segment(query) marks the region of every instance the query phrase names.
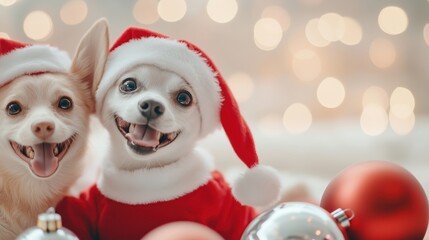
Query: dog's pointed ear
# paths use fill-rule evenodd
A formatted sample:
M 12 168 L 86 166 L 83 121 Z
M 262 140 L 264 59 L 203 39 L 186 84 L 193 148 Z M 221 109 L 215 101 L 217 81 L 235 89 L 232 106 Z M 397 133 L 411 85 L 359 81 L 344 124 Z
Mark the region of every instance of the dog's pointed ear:
M 104 68 L 109 52 L 109 34 L 108 23 L 106 19 L 102 18 L 95 23 L 93 25 L 85 34 L 80 41 L 74 56 L 71 68 L 71 73 L 86 83 L 92 95 L 94 94 L 103 74 Z

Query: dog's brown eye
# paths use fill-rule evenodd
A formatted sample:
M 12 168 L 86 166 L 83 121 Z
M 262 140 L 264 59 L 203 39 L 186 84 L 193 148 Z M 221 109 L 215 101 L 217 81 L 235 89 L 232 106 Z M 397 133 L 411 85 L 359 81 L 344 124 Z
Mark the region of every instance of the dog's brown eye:
M 19 114 L 22 110 L 22 109 L 19 103 L 17 102 L 11 102 L 7 105 L 6 109 L 8 114 L 11 115 L 15 115 Z
M 182 91 L 178 93 L 177 98 L 176 98 L 178 103 L 183 106 L 189 106 L 192 102 L 192 95 L 187 91 Z
M 125 93 L 129 93 L 135 91 L 137 88 L 137 84 L 135 80 L 136 79 L 131 78 L 127 78 L 121 83 L 120 88 L 120 90 Z
M 73 104 L 71 99 L 67 97 L 61 97 L 58 103 L 58 107 L 64 110 L 67 110 L 71 108 Z

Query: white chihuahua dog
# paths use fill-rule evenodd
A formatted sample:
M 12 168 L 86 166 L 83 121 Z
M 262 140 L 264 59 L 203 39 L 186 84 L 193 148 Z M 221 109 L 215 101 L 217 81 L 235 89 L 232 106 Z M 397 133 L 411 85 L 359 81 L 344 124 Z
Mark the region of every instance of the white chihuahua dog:
M 256 215 L 255 209 L 247 205 L 266 205 L 276 200 L 280 187 L 279 179 L 273 169 L 259 165 L 252 136 L 247 125 L 240 115 L 237 105 L 225 82 L 207 56 L 194 45 L 169 38 L 145 29 L 128 28 L 111 48 L 106 61 L 105 69 L 98 67 L 93 69 L 96 76 L 102 75 L 95 92 L 97 115 L 109 134 L 108 153 L 103 160 L 100 177 L 94 185 L 78 199 L 67 198 L 59 204 L 58 210 L 62 214 L 65 226 L 76 232 L 80 239 L 139 239 L 152 230 L 164 224 L 176 221 L 192 221 L 210 227 L 226 239 L 231 240 L 239 239 L 246 226 Z M 217 128 L 221 123 L 238 156 L 250 169 L 232 191 L 220 172 L 216 170 L 211 155 L 196 148 L 196 143 Z M 107 43 L 100 40 L 100 47 Z
M 200 116 L 194 91 L 186 81 L 175 73 L 163 70 L 154 66 L 148 65 L 135 67 L 119 78 L 122 80 L 116 82 L 114 90 L 110 91 L 105 101 L 101 115 L 101 120 L 112 136 L 112 149 L 110 158 L 118 168 L 129 170 L 160 168 L 177 161 L 179 157 L 186 155 L 193 149 L 199 137 L 200 121 Z
M 90 115 L 94 110 L 94 101 L 91 93 L 93 75 L 87 68 L 88 56 L 93 56 L 85 41 L 82 42 L 76 53 L 72 64 L 66 53 L 53 47 L 23 44 L 9 40 L 1 39 L 0 44 L 0 50 L 8 49 L 8 52 L 0 56 L 0 122 L 1 128 L 0 135 L 0 239 L 13 239 L 27 228 L 36 225 L 37 215 L 56 205 L 58 201 L 66 195 L 69 188 L 81 173 L 82 158 L 86 146 Z

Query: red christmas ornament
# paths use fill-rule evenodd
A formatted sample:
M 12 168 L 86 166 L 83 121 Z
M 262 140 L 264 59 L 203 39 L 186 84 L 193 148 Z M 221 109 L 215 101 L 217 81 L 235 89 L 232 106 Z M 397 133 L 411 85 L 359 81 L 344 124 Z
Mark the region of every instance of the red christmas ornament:
M 403 168 L 395 164 L 383 161 L 368 161 L 350 167 L 344 170 L 332 180 L 326 189 L 322 197 L 321 206 L 328 211 L 332 211 L 338 208 L 351 209 L 354 213 L 354 218 L 348 230 L 350 240 L 422 240 L 426 232 L 429 218 L 428 200 L 422 187 L 414 176 L 409 172 Z
M 224 240 L 220 235 L 213 230 L 204 225 L 193 222 L 181 221 L 179 222 L 171 222 L 156 228 L 143 237 L 141 240 Z

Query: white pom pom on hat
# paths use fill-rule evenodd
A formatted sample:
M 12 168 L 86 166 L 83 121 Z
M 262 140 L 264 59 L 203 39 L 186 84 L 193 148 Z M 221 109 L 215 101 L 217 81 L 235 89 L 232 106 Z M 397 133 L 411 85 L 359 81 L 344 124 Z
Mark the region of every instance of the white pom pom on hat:
M 35 45 L 23 43 L 8 39 L 0 38 L 0 86 L 3 86 L 13 80 L 20 76 L 44 73 L 68 73 L 71 64 L 71 61 L 67 53 L 54 47 L 46 45 Z
M 276 170 L 267 166 L 260 166 L 252 134 L 246 122 L 242 117 L 237 103 L 225 81 L 211 60 L 205 53 L 192 43 L 182 40 L 176 40 L 152 31 L 140 28 L 131 27 L 125 30 L 113 45 L 106 63 L 105 71 L 96 91 L 97 111 L 101 110 L 107 92 L 119 77 L 134 66 L 145 64 L 152 65 L 175 73 L 185 79 L 193 89 L 196 95 L 200 112 L 202 116 L 202 128 L 199 136 L 203 137 L 212 132 L 221 124 L 236 154 L 249 169 L 232 187 L 233 194 L 242 204 L 254 206 L 266 206 L 275 202 L 280 197 L 281 182 Z

